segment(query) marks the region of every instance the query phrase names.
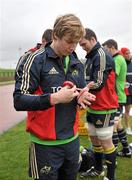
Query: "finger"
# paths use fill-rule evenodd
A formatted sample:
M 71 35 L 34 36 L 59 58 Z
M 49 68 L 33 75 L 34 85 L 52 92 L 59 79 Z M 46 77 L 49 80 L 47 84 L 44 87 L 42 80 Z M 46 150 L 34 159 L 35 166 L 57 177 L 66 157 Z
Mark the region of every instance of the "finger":
M 79 95 L 79 93 L 80 92 L 76 91 L 73 93 L 73 97 L 75 97 Z
M 88 107 L 83 103 L 81 101 L 81 106 L 84 110 L 85 109 Z
M 71 87 L 71 93 L 75 93 L 75 96 L 78 96 L 79 94 L 78 90 L 77 92 L 77 87 L 75 86 L 74 85 L 72 89 Z
M 76 86 L 74 85 L 70 90 L 74 92 L 75 91 L 77 90 Z
M 79 94 L 78 99 L 81 97 L 85 96 L 83 95 L 87 93 L 88 89 L 86 86 L 85 88 L 83 88 L 81 92 Z
M 88 89 L 92 88 L 94 85 L 94 81 L 91 81 L 91 82 L 87 84 Z
M 87 97 L 86 95 L 87 100 L 92 100 L 92 101 L 96 100 L 96 96 L 91 94 L 90 93 Z
M 80 92 L 81 91 L 83 90 L 80 88 L 76 88 L 76 90 Z
M 90 104 L 91 106 L 91 102 L 89 100 L 85 99 L 81 102 L 89 106 Z

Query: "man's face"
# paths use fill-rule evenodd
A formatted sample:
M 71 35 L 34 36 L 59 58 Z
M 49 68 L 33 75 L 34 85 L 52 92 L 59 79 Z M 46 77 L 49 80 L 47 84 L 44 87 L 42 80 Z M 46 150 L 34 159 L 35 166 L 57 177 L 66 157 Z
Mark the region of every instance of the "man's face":
M 45 39 L 43 37 L 42 39 L 42 46 L 40 47 L 45 47 L 46 43 L 47 43 Z
M 127 51 L 126 51 L 124 55 L 123 55 L 126 60 L 131 61 L 131 54 L 129 50 Z
M 80 40 L 76 41 L 78 40 L 72 40 L 72 37 L 71 37 L 67 35 L 65 35 L 65 36 L 60 39 L 61 38 L 56 37 L 55 41 L 56 49 L 58 53 L 58 55 L 63 56 L 69 55 L 70 54 L 75 50 L 77 45 L 79 41 Z
M 84 38 L 82 39 L 81 39 L 79 43 L 83 50 L 85 50 L 88 54 L 92 49 L 94 45 L 95 45 L 92 40 L 88 40 Z
M 108 51 L 112 56 L 113 54 L 112 48 L 111 48 L 106 45 L 103 47 L 107 50 L 105 51 Z

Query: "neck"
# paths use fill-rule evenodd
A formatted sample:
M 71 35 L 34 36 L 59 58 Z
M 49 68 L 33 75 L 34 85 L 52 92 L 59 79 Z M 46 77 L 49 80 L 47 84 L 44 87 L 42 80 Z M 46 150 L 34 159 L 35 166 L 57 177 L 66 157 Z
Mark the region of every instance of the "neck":
M 50 46 L 51 46 L 51 47 L 54 51 L 56 54 L 57 55 L 60 57 L 62 57 L 61 53 L 59 52 L 57 47 L 53 41 Z
M 110 53 L 112 56 L 113 57 L 116 55 L 118 51 L 116 50 L 111 50 Z

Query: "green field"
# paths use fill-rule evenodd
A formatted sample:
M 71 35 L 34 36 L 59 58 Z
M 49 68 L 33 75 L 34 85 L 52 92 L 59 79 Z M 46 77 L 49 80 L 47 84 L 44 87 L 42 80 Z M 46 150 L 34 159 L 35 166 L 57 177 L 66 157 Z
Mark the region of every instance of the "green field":
M 5 81 L 3 82 L 8 81 L 13 81 L 14 79 L 15 70 L 13 69 L 1 69 L 0 67 L 0 82 L 1 82 Z
M 27 172 L 28 162 L 28 150 L 29 140 L 29 136 L 25 131 L 25 121 L 23 121 L 23 122 L 14 127 L 0 136 L 0 180 L 31 180 L 31 178 L 28 178 Z M 118 163 L 118 166 L 116 170 L 116 175 L 117 179 L 115 180 L 132 180 L 132 159 L 124 158 L 119 158 L 117 159 Z M 87 137 L 85 136 L 81 136 L 81 145 L 88 147 L 87 146 Z M 132 142 L 132 136 L 129 136 L 129 142 Z M 94 178 L 94 180 L 98 180 L 103 178 Z M 93 178 L 88 178 L 88 180 L 93 180 Z M 78 180 L 80 179 L 78 175 Z

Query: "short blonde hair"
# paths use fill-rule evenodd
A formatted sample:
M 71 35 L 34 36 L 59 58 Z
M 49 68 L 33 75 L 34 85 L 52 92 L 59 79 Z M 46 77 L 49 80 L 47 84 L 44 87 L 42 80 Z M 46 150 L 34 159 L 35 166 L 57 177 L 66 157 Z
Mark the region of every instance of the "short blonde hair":
M 53 31 L 53 38 L 55 38 L 55 36 L 61 39 L 63 36 L 67 35 L 72 39 L 70 40 L 74 42 L 75 41 L 79 41 L 85 34 L 85 30 L 79 18 L 73 14 L 66 14 L 57 18 L 54 24 Z

